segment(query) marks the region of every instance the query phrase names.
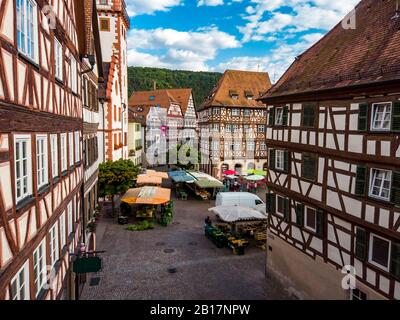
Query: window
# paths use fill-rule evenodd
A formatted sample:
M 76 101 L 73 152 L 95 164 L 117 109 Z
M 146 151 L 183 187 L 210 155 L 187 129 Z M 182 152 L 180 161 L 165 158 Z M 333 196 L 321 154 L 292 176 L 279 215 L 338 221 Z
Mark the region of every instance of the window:
M 315 110 L 314 106 L 310 105 L 305 105 L 303 111 L 303 123 L 302 121 L 303 126 L 310 127 L 314 127 L 315 125 Z
M 277 196 L 277 212 L 281 214 L 283 216 L 285 213 L 285 198 L 281 197 L 282 196 Z
M 16 194 L 16 201 L 18 202 L 22 200 L 32 193 L 31 178 L 31 151 L 30 136 L 20 136 L 15 138 L 14 152 L 15 162 L 15 172 Z
M 316 179 L 317 171 L 316 173 L 317 163 L 317 158 L 314 154 L 304 153 L 302 156 L 303 160 L 302 165 L 302 177 L 306 179 L 314 181 Z
M 51 150 L 51 158 L 52 172 L 52 176 L 53 178 L 58 176 L 58 151 L 57 136 L 58 135 L 54 134 L 50 136 Z
M 240 109 L 232 109 L 232 116 L 240 116 Z
M 154 101 L 155 99 L 155 97 L 156 96 L 152 95 L 149 97 L 150 101 Z
M 59 224 L 60 222 L 60 243 L 62 249 L 66 244 L 66 231 L 65 226 L 66 228 L 65 221 L 65 211 L 60 217 Z
M 64 133 L 60 135 L 61 154 L 61 168 L 62 172 L 66 171 L 67 169 L 67 143 L 66 138 L 67 140 L 66 133 Z
M 275 167 L 275 169 L 279 170 L 283 170 L 285 169 L 284 165 L 284 161 L 285 153 L 283 150 L 276 150 Z
M 239 132 L 239 125 L 235 124 L 231 126 L 233 127 L 232 128 L 233 132 Z
M 75 132 L 75 162 L 79 162 L 80 160 L 80 134 L 79 132 Z
M 48 160 L 47 153 L 47 137 L 45 136 L 38 136 L 36 140 L 36 147 L 37 169 L 37 178 L 38 188 L 40 188 L 44 186 L 48 183 L 48 163 L 47 158 Z
M 245 109 L 244 112 L 244 116 L 246 117 L 250 117 L 251 115 L 251 110 L 247 109 Z
M 100 31 L 110 31 L 110 19 L 108 18 L 102 18 L 98 19 L 100 20 Z
M 17 35 L 18 47 L 19 51 L 25 55 L 35 61 L 37 55 L 36 54 L 35 47 L 37 43 L 36 37 L 37 35 L 36 10 L 36 6 L 33 1 L 29 0 L 16 0 L 17 24 Z
M 258 127 L 257 128 L 259 133 L 265 133 L 265 125 L 258 125 Z
M 34 252 L 33 256 L 35 281 L 36 291 L 36 295 L 37 297 L 39 293 L 45 284 L 46 282 L 46 262 L 45 258 L 46 254 L 45 247 L 45 240 L 43 240 L 38 247 Z
M 372 119 L 372 130 L 381 131 L 389 131 L 391 126 L 391 121 L 392 105 L 391 101 L 387 103 L 379 103 L 373 104 Z
M 376 169 L 372 169 L 371 171 L 370 192 L 370 196 L 373 197 L 385 200 L 390 200 L 390 194 L 392 177 L 392 173 L 391 171 Z
M 215 132 L 219 132 L 219 128 L 220 128 L 219 124 L 215 123 L 212 125 L 212 130 Z
M 267 146 L 265 142 L 261 142 L 260 146 L 260 150 L 264 151 L 267 150 Z
M 59 257 L 58 246 L 58 225 L 56 222 L 55 224 L 50 230 L 50 252 L 51 266 L 54 267 L 54 266 L 57 261 Z
M 211 150 L 215 151 L 218 151 L 220 147 L 220 142 L 218 141 L 213 141 L 212 143 L 213 149 Z
M 367 300 L 367 298 L 366 294 L 358 289 L 353 289 L 352 291 L 351 289 L 351 294 L 350 299 L 353 300 Z
M 55 77 L 62 81 L 63 77 L 63 71 L 62 66 L 63 68 L 62 46 L 59 41 L 55 38 L 54 42 L 55 62 Z
M 234 145 L 234 150 L 237 151 L 241 151 L 241 146 L 242 148 L 241 143 L 242 142 L 235 142 Z
M 383 238 L 374 234 L 370 234 L 370 245 L 369 262 L 387 271 L 389 271 L 389 261 L 390 257 L 391 243 L 390 241 Z
M 78 85 L 77 84 L 78 80 L 77 73 L 77 64 L 76 60 L 72 55 L 71 58 L 71 74 L 70 72 L 71 80 L 70 79 L 71 86 L 71 90 L 75 93 L 77 93 L 77 89 Z
M 220 113 L 220 109 L 218 108 L 212 108 L 212 114 L 215 115 L 219 115 Z
M 247 144 L 247 150 L 250 151 L 254 151 L 255 149 L 255 142 L 253 141 L 248 141 Z
M 226 126 L 226 130 L 224 131 L 229 132 L 233 132 L 233 125 L 231 124 L 227 124 Z
M 317 230 L 317 214 L 316 210 L 308 207 L 306 207 L 305 210 L 305 219 L 304 223 L 305 227 L 311 231 L 316 232 Z
M 72 203 L 71 201 L 68 205 L 67 210 L 68 228 L 68 235 L 69 235 L 74 232 L 73 224 L 73 220 Z
M 30 296 L 29 295 L 29 270 L 28 268 L 29 264 L 27 261 L 25 264 L 18 272 L 14 277 L 11 282 L 11 299 L 14 300 L 29 300 Z
M 73 166 L 74 162 L 74 150 L 73 133 L 71 132 L 70 131 L 68 139 L 69 153 L 69 165 L 70 167 Z
M 282 107 L 278 107 L 277 109 L 276 107 L 275 123 L 275 125 L 282 126 L 283 124 L 283 111 L 284 111 Z

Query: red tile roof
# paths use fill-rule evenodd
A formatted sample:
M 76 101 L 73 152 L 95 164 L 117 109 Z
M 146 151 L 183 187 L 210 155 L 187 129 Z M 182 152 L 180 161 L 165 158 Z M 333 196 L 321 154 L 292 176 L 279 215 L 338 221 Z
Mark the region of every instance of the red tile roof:
M 262 93 L 269 89 L 271 85 L 270 79 L 268 73 L 260 72 L 251 72 L 245 71 L 227 70 L 209 96 L 199 109 L 199 110 L 214 106 L 227 106 L 233 107 L 237 106 L 244 107 L 260 107 L 264 105 L 255 99 Z M 252 101 L 246 97 L 249 95 L 253 95 L 254 99 Z M 237 99 L 233 99 L 231 95 L 237 95 Z
M 400 79 L 400 18 L 393 19 L 396 9 L 396 1 L 390 0 L 363 0 L 356 6 L 356 29 L 343 29 L 341 22 L 336 26 L 318 42 L 296 59 L 279 81 L 271 89 L 261 96 L 262 99 L 337 88 L 353 85 L 361 85 L 391 80 Z

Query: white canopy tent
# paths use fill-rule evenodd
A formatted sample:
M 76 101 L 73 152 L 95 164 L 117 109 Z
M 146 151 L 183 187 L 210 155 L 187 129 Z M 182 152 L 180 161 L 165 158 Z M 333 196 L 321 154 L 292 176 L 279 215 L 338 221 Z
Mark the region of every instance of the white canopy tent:
M 250 221 L 265 220 L 268 218 L 260 212 L 251 208 L 242 207 L 238 206 L 219 206 L 208 209 L 208 211 L 213 212 L 222 220 L 229 223 L 232 223 L 244 221 Z

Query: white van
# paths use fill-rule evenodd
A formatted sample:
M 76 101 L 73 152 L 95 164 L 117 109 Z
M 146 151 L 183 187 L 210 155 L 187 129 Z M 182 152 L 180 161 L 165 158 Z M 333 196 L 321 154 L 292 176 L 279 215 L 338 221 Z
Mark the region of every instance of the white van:
M 238 206 L 251 208 L 255 209 L 258 205 L 264 204 L 264 202 L 256 195 L 251 193 L 243 192 L 221 192 L 217 194 L 216 199 L 215 206 L 233 206 L 237 205 Z

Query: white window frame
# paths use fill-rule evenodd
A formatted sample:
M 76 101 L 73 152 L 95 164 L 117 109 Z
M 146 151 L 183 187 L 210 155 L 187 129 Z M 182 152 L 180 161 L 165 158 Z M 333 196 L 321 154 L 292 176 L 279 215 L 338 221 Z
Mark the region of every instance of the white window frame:
M 52 174 L 53 179 L 59 175 L 58 160 L 58 138 L 57 134 L 53 134 L 51 135 L 50 136 L 51 152 L 51 156 Z
M 376 234 L 372 233 L 370 233 L 369 245 L 369 249 L 368 262 L 379 268 L 388 272 L 390 271 L 391 261 L 391 251 L 392 243 L 391 241 Z M 373 253 L 373 238 L 375 237 L 385 241 L 389 243 L 388 248 L 388 256 L 387 267 L 384 266 L 379 264 L 380 263 L 376 262 L 372 259 Z
M 366 301 L 367 299 L 368 298 L 366 293 L 357 288 L 356 289 L 352 289 L 350 292 L 350 300 L 359 301 L 363 300 L 358 297 L 356 298 L 355 299 L 356 295 L 354 294 L 354 290 L 358 290 L 358 291 L 366 296 Z
M 317 210 L 314 208 L 307 206 L 305 206 L 304 211 L 304 225 L 305 229 L 306 229 L 312 232 L 316 233 L 317 231 Z M 308 219 L 308 217 L 307 210 L 310 209 L 314 211 L 315 213 L 315 228 L 313 228 L 307 225 Z
M 63 80 L 63 63 L 64 63 L 62 55 L 63 55 L 63 48 L 61 44 L 56 37 L 55 39 L 54 37 L 54 60 L 55 58 L 54 65 L 54 73 L 56 78 L 61 81 Z
M 80 149 L 81 151 L 80 144 L 80 133 L 81 132 L 77 131 L 75 133 L 75 161 L 76 163 L 80 161 L 81 157 L 80 156 Z
M 265 133 L 265 125 L 258 125 L 257 128 L 258 133 Z
M 45 240 L 44 238 L 42 241 L 36 249 L 33 254 L 34 271 L 36 290 L 36 297 L 37 297 L 41 290 L 43 288 L 47 281 L 46 255 L 46 251 Z M 40 257 L 36 256 L 38 255 L 41 250 L 41 255 Z
M 71 132 L 69 132 L 68 137 L 69 160 L 69 167 L 72 167 L 74 164 L 74 134 Z
M 78 77 L 77 66 L 77 62 L 74 56 L 71 55 L 70 58 L 71 62 L 70 66 L 71 70 L 70 72 L 71 84 L 71 88 L 72 92 L 76 94 L 78 90 Z
M 213 132 L 219 132 L 220 128 L 220 127 L 219 123 L 214 123 L 213 125 L 212 123 L 212 128 Z
M 73 203 L 72 201 L 68 204 L 67 208 L 67 212 L 68 232 L 67 230 L 68 235 L 72 235 L 70 234 L 74 232 L 73 211 Z
M 60 217 L 59 221 L 60 231 L 60 246 L 62 250 L 66 244 L 66 227 L 65 212 L 63 212 Z
M 243 112 L 244 116 L 245 117 L 250 117 L 251 115 L 251 110 L 249 109 L 244 109 L 244 114 Z
M 61 167 L 61 171 L 63 172 L 67 171 L 68 167 L 67 160 L 67 135 L 66 133 L 62 133 L 60 136 L 60 149 Z
M 234 144 L 234 151 L 242 151 L 242 142 L 240 141 L 235 141 Z
M 32 194 L 32 164 L 31 135 L 14 135 L 14 157 L 15 171 L 16 201 L 17 203 Z M 25 154 L 25 158 L 17 158 L 17 147 L 19 150 L 19 155 L 22 155 L 22 145 L 18 144 L 25 142 L 26 149 Z M 24 187 L 22 187 L 21 192 L 19 197 L 18 195 L 18 182 L 26 184 L 26 192 L 23 192 Z M 26 174 L 18 175 L 18 171 L 22 174 L 24 166 L 23 161 L 25 161 Z
M 265 142 L 261 142 L 260 145 L 260 150 L 263 151 L 267 150 L 267 144 Z
M 30 295 L 29 266 L 29 261 L 26 261 L 25 263 L 17 273 L 11 281 L 11 297 L 9 297 L 13 300 L 30 300 Z M 15 283 L 16 288 L 16 292 L 13 292 L 13 287 Z M 21 274 L 23 277 L 23 283 L 21 283 Z
M 254 141 L 247 141 L 247 151 L 255 151 L 255 147 L 256 145 Z
M 283 118 L 284 108 L 282 107 L 277 107 L 275 110 L 275 125 L 280 126 L 284 125 L 283 124 Z
M 236 116 L 234 117 L 240 116 L 241 112 L 240 113 L 240 109 L 235 108 L 233 109 L 232 110 L 232 116 Z
M 35 62 L 37 62 L 38 54 L 37 55 L 38 43 L 38 39 L 37 6 L 35 2 L 31 0 L 17 0 L 16 4 L 17 34 L 17 40 L 18 50 L 23 54 Z M 29 15 L 27 12 L 29 7 Z
M 58 223 L 56 222 L 50 230 L 49 234 L 50 250 L 50 258 L 51 266 L 53 269 L 55 265 L 59 258 L 59 246 L 58 227 Z
M 275 152 L 275 169 L 280 170 L 284 170 L 284 160 L 285 152 L 286 151 L 277 149 Z
M 37 173 L 37 179 L 38 189 L 48 184 L 48 144 L 47 135 L 37 135 L 36 138 L 36 151 Z
M 372 106 L 371 126 L 371 130 L 374 131 L 380 131 L 382 132 L 391 131 L 392 118 L 393 106 L 392 102 L 382 102 L 378 103 L 373 103 Z M 387 128 L 383 128 L 382 125 L 385 122 L 381 120 L 380 125 L 381 126 L 376 126 L 377 117 L 376 110 L 377 106 L 378 107 L 382 105 L 388 105 L 390 106 L 385 106 L 383 117 L 384 119 L 386 114 L 390 114 L 389 127 Z M 387 111 L 387 107 L 389 107 L 391 111 Z
M 383 169 L 375 168 L 371 168 L 370 173 L 369 195 L 369 196 L 381 200 L 390 201 L 391 197 L 392 176 L 393 175 L 392 171 Z M 389 182 L 390 184 L 388 190 L 389 190 L 388 197 L 381 197 L 383 196 L 373 194 L 374 184 L 375 178 L 376 180 L 377 171 L 382 171 L 390 173 L 390 177 Z M 384 190 L 383 185 L 386 180 L 382 180 L 382 183 L 380 187 L 380 194 L 382 194 L 383 188 Z

